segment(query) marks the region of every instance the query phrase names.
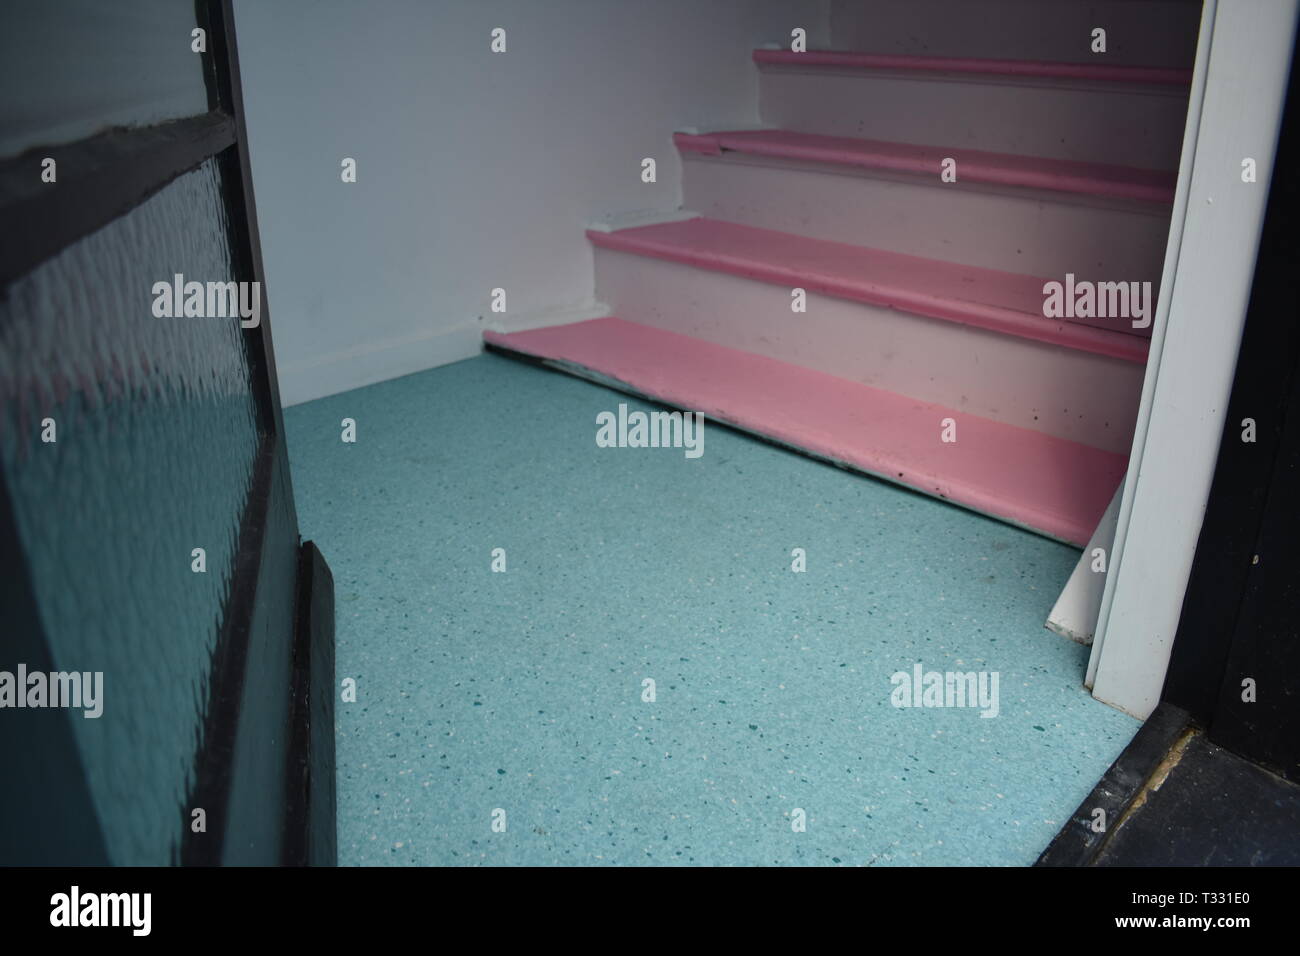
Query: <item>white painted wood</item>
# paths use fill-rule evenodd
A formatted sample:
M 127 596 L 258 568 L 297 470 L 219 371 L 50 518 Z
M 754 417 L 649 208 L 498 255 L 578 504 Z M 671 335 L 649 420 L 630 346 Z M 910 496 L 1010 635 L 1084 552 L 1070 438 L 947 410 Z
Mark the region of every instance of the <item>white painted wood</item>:
M 1086 645 L 1092 643 L 1104 593 L 1105 573 L 1103 569 L 1108 568 L 1123 488 L 1121 484 L 1101 519 L 1049 615 L 1045 626 L 1053 632 Z
M 477 320 L 469 320 L 451 328 L 439 327 L 409 336 L 372 342 L 333 353 L 285 363 L 278 368 L 282 404 L 287 407 L 475 356 L 482 352 L 482 326 Z
M 1297 15 L 1297 0 L 1206 0 L 1191 111 L 1179 188 L 1165 269 L 1166 295 L 1158 310 L 1134 444 L 1088 676 L 1095 697 L 1136 716 L 1145 718 L 1158 702 L 1209 491 L 1247 305 L 1281 115 Z M 1245 185 L 1239 175 L 1244 156 L 1258 160 L 1258 183 Z
M 719 124 L 710 124 L 679 126 L 674 128 L 673 132 L 688 135 L 701 135 L 707 133 L 729 132 L 771 128 L 763 124 L 755 124 L 751 126 L 732 123 L 723 123 Z
M 809 293 L 806 313 L 792 313 L 790 287 L 598 247 L 595 251 L 597 295 L 620 318 L 766 356 L 918 399 L 1120 453 L 1128 451 L 1142 380 L 1141 365 L 862 303 Z
M 589 221 L 586 225 L 587 229 L 606 233 L 634 227 L 689 220 L 700 217 L 700 213 L 689 209 L 667 210 L 633 210 L 606 215 Z
M 546 327 L 571 324 L 583 321 L 610 316 L 612 312 L 609 306 L 600 302 L 596 302 L 559 309 L 550 309 L 520 314 L 510 313 L 492 314 L 486 317 L 483 326 L 484 330 L 504 333 L 517 332 Z
M 1170 169 L 1179 151 L 1185 115 L 1185 88 L 953 74 L 922 74 L 888 70 L 853 70 L 767 66 L 760 70 L 762 120 L 768 125 L 804 132 L 910 143 Z
M 1148 281 L 1158 290 L 1168 231 L 1170 206 L 961 182 L 959 162 L 957 183 L 942 183 L 937 176 L 881 172 L 750 156 L 728 151 L 719 157 L 684 154 L 683 203 L 710 218 L 969 265 L 1062 280 L 1068 271 L 1085 280 Z

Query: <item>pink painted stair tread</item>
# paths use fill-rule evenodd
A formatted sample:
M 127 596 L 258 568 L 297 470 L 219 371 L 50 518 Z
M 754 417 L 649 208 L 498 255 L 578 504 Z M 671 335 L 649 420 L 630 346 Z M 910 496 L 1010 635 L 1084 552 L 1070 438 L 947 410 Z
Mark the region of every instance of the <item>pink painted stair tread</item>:
M 945 157 L 956 160 L 956 184 L 982 183 L 1160 203 L 1173 202 L 1177 172 L 950 147 L 929 146 L 776 130 L 755 130 L 674 135 L 674 141 L 680 150 L 719 156 L 724 150 L 759 156 L 821 163 L 865 169 L 933 175 L 937 180 Z
M 895 309 L 1138 363 L 1146 362 L 1148 342 L 1139 336 L 1043 317 L 1044 279 L 968 266 L 703 218 L 610 231 L 588 230 L 587 236 L 595 246 L 671 261 Z
M 1087 542 L 1123 476 L 1127 458 L 1081 444 L 915 400 L 809 369 L 611 317 L 515 333 L 486 332 L 485 340 L 496 347 L 548 360 L 579 374 L 587 372 L 658 401 L 704 414 L 713 419 L 1082 547 Z M 942 421 L 949 417 L 957 422 L 957 442 L 941 442 Z
M 954 73 L 1097 82 L 1113 82 L 1170 86 L 1190 86 L 1193 71 L 1185 69 L 1041 61 L 867 53 L 846 51 L 808 51 L 800 53 L 788 50 L 760 50 L 753 51 L 753 62 L 762 65 Z

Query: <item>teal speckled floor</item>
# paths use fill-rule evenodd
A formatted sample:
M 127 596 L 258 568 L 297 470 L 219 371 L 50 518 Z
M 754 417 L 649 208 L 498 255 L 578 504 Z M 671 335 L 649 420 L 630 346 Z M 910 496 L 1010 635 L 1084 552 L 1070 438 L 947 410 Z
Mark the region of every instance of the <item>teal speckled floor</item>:
M 1094 701 L 1080 685 L 1087 649 L 1045 631 L 1042 622 L 1079 552 L 954 507 L 707 424 L 703 457 L 691 461 L 679 449 L 599 448 L 595 442 L 597 412 L 654 406 L 588 383 L 491 354 L 285 410 L 301 533 L 319 543 L 337 582 L 337 677 L 357 680 L 358 700 L 338 705 L 338 852 L 342 864 L 1030 864 L 1136 731 L 1137 721 Z M 895 708 L 890 677 L 918 662 L 928 670 L 998 672 L 1001 713 L 988 720 L 973 709 Z M 791 549 L 806 549 L 807 572 L 791 572 Z M 339 440 L 344 417 L 356 419 L 356 444 Z M 506 549 L 506 573 L 491 571 L 494 548 Z M 642 700 L 646 678 L 655 681 L 655 701 Z

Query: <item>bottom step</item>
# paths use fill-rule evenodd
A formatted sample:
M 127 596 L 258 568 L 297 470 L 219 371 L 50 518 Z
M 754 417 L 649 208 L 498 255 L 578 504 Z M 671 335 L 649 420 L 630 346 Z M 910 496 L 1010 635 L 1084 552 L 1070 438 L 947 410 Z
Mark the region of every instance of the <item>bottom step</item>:
M 1127 457 L 909 398 L 783 362 L 612 317 L 515 333 L 484 333 L 489 346 L 542 359 L 563 370 L 680 408 L 703 412 L 706 417 L 848 467 L 930 494 L 1080 547 L 1087 542 L 1124 475 Z M 956 442 L 941 441 L 945 418 L 956 421 Z

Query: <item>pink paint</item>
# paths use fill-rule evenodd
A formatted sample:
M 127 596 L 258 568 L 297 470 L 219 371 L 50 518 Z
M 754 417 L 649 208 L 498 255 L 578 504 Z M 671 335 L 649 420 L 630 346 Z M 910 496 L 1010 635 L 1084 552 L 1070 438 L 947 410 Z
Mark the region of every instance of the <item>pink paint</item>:
M 588 239 L 597 246 L 671 261 L 956 322 L 998 332 L 1138 363 L 1146 362 L 1148 342 L 1137 336 L 1043 317 L 1045 279 L 956 264 L 702 218 L 609 232 L 587 231 Z
M 485 332 L 485 341 L 500 348 L 576 366 L 613 379 L 637 393 L 674 406 L 703 413 L 708 417 L 1080 546 L 1086 544 L 1124 474 L 1127 458 L 1076 443 L 911 399 L 790 364 L 615 318 L 600 319 L 515 333 Z M 942 421 L 947 417 L 956 421 L 956 443 L 941 442 Z
M 969 182 L 1058 191 L 1170 204 L 1174 197 L 1177 173 L 1096 163 L 1007 154 L 953 147 L 937 147 L 801 133 L 781 130 L 758 130 L 701 134 L 675 134 L 674 141 L 680 150 L 718 156 L 725 150 L 754 155 L 879 170 L 924 174 L 939 178 L 943 159 L 950 157 L 956 160 L 957 184 Z
M 1065 63 L 1057 62 L 876 54 L 840 51 L 812 51 L 797 53 L 787 50 L 754 50 L 752 59 L 758 64 L 958 73 L 1163 85 L 1190 86 L 1193 71 L 1180 69 Z

